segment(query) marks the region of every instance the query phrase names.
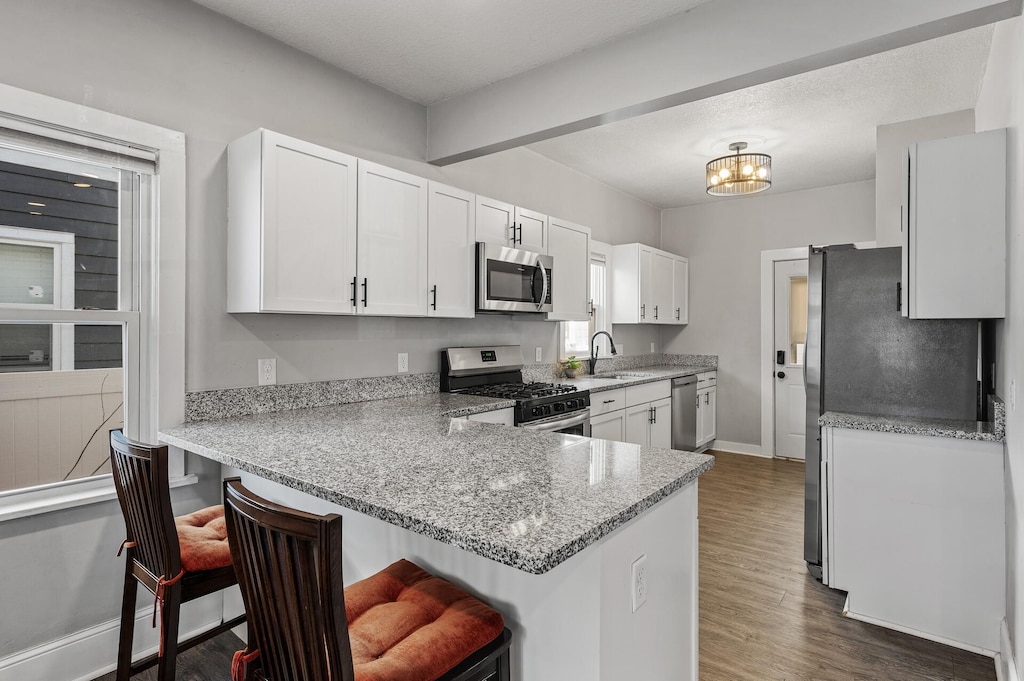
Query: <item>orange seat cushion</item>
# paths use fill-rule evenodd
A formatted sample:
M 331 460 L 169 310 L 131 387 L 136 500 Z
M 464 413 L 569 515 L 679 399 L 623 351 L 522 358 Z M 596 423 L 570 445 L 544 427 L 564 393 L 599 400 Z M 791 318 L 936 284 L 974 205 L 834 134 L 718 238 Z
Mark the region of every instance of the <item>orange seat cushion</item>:
M 409 561 L 400 560 L 380 572 L 345 589 L 345 601 L 356 681 L 433 681 L 453 668 L 471 654 L 493 640 L 503 631 L 504 622 L 501 614 L 456 586 L 425 571 Z
M 195 572 L 220 568 L 231 565 L 231 556 L 228 541 L 223 506 L 218 505 L 205 508 L 183 516 L 175 517 L 175 523 L 180 547 L 182 568 L 187 572 Z

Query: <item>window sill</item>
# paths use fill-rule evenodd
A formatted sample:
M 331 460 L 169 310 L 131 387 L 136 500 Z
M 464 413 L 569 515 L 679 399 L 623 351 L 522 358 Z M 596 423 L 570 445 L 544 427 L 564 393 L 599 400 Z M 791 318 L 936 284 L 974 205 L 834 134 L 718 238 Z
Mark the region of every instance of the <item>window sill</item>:
M 95 503 L 116 499 L 116 492 L 111 479 L 108 477 L 103 479 L 86 481 L 57 490 L 50 489 L 30 491 L 12 494 L 6 498 L 0 498 L 0 522 L 33 516 Z M 198 483 L 199 478 L 195 473 L 172 478 L 168 484 L 172 489 Z

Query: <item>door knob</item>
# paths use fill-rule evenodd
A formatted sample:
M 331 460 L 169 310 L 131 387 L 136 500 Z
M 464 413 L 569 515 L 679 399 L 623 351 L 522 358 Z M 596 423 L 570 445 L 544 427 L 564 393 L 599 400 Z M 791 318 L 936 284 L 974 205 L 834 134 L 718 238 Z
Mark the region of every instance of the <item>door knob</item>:
M 784 371 L 780 371 L 775 375 L 780 379 L 784 379 L 786 375 Z

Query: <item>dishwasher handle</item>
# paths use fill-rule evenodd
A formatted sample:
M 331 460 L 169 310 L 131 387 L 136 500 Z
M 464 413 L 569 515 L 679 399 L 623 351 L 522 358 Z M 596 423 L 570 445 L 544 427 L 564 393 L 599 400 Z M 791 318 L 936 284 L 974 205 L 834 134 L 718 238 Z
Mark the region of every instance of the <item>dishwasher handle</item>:
M 689 385 L 697 382 L 697 375 L 692 375 L 683 377 L 672 379 L 672 387 Z

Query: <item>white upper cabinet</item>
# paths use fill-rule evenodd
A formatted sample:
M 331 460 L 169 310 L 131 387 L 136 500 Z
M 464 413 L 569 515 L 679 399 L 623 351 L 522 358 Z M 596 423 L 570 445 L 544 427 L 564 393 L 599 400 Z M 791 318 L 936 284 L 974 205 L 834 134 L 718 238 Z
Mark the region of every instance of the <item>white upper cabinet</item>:
M 428 307 L 428 234 L 427 225 L 428 187 L 425 179 L 376 164 L 360 160 L 358 190 L 358 255 L 357 260 L 360 313 L 372 315 L 399 316 L 426 316 Z
M 1006 136 L 1005 129 L 923 142 L 910 146 L 906 160 L 906 180 L 902 213 L 903 263 L 901 299 L 901 314 L 918 319 L 1003 318 L 1006 312 Z
M 673 256 L 673 307 L 671 324 L 688 324 L 688 260 L 680 256 Z
M 548 254 L 548 231 L 549 223 L 548 216 L 516 206 L 515 211 L 515 221 L 517 233 L 516 248 Z
M 589 310 L 589 281 L 591 232 L 589 228 L 556 218 L 550 218 L 548 230 L 548 255 L 553 256 L 552 283 L 552 291 L 553 311 L 547 314 L 547 319 L 551 321 L 588 321 L 590 317 Z
M 640 243 L 612 246 L 612 324 L 688 324 L 688 261 L 684 258 Z
M 351 156 L 262 129 L 233 142 L 228 149 L 229 203 L 227 285 L 227 312 L 265 312 L 353 314 L 353 280 L 356 275 L 357 161 Z
M 652 287 L 648 317 L 653 323 L 664 324 L 674 323 L 673 290 L 673 259 L 670 254 L 660 251 L 654 251 L 652 255 Z
M 474 295 L 474 278 L 476 227 L 476 197 L 473 193 L 434 182 L 428 182 L 428 217 L 428 262 L 429 292 L 428 316 L 473 318 L 475 314 Z
M 505 245 L 515 248 L 515 243 L 518 237 L 518 230 L 514 229 L 515 208 L 510 204 L 476 195 L 476 241 Z

